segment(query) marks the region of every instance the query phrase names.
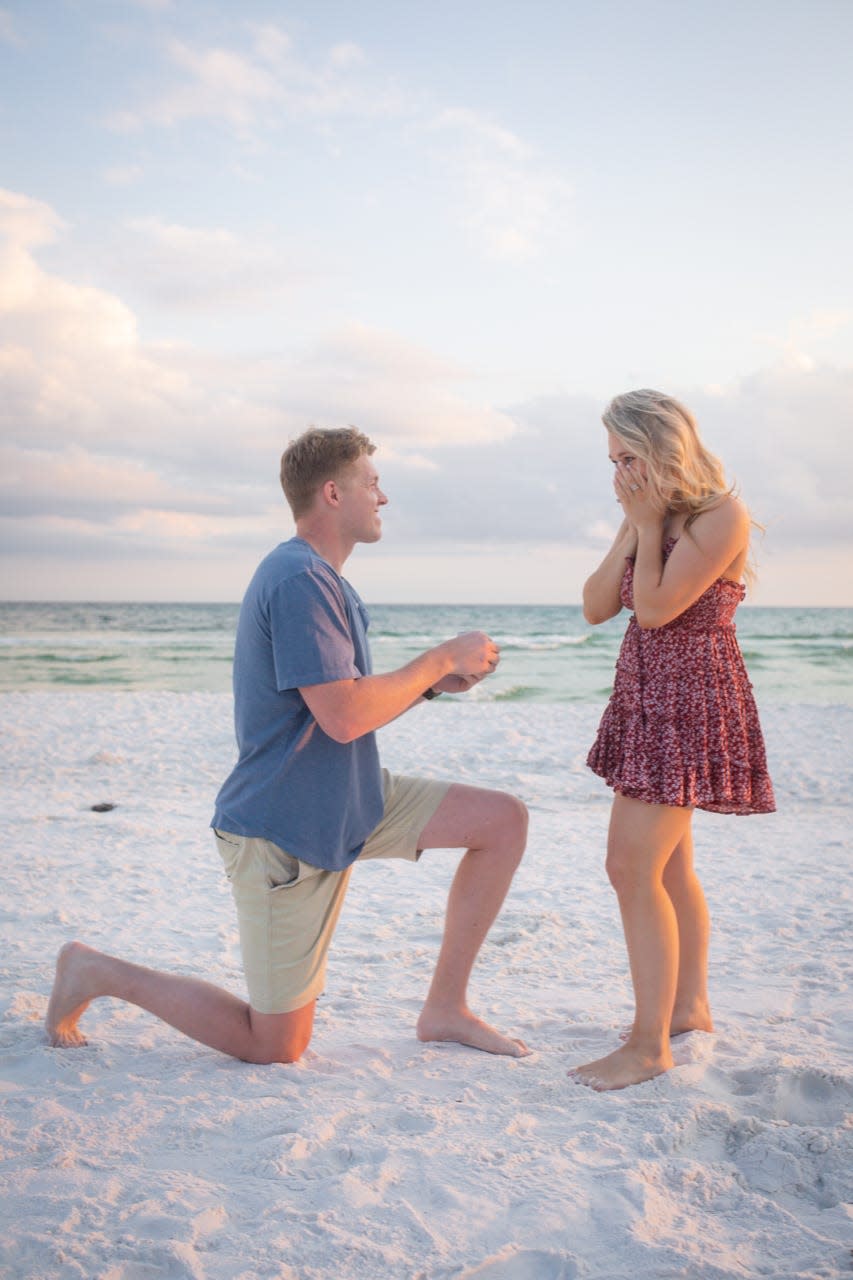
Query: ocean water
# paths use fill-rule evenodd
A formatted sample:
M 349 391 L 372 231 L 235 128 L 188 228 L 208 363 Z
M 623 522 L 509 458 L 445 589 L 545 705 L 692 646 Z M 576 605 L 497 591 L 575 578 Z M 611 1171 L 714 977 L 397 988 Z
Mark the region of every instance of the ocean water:
M 0 690 L 89 688 L 179 691 L 230 691 L 233 643 L 239 605 L 170 604 L 0 603 Z M 586 625 L 579 606 L 497 606 L 375 605 L 368 603 L 371 615 L 371 640 L 375 671 L 393 670 L 427 648 L 460 631 L 478 628 L 488 631 L 501 646 L 502 658 L 497 674 L 464 696 L 481 701 L 600 702 L 609 694 L 618 648 L 628 619 L 625 612 L 598 628 Z M 853 610 L 743 607 L 737 613 L 737 632 L 759 703 L 853 704 Z

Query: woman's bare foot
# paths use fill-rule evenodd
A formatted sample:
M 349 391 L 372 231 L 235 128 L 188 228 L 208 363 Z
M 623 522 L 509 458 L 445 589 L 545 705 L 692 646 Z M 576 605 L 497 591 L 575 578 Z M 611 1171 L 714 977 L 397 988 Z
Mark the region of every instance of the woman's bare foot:
M 62 947 L 57 958 L 55 977 L 46 1015 L 46 1032 L 51 1045 L 58 1047 L 77 1047 L 88 1043 L 76 1025 L 94 994 L 86 975 L 91 968 L 91 961 L 98 953 L 78 942 L 71 942 Z
M 434 1041 L 458 1043 L 490 1053 L 514 1057 L 528 1056 L 532 1052 L 521 1040 L 506 1036 L 467 1010 L 443 1009 L 433 1009 L 425 1006 L 420 1015 L 417 1026 L 417 1038 L 423 1042 Z
M 695 1031 L 710 1033 L 714 1031 L 713 1023 L 709 1006 L 707 1002 L 698 1002 L 690 1006 L 676 1006 L 673 1011 L 670 1030 L 670 1036 L 676 1036 Z
M 713 1033 L 714 1027 L 709 1007 L 706 1003 L 683 1009 L 677 1009 L 673 1011 L 670 1027 L 670 1034 L 671 1038 L 697 1031 L 705 1033 Z M 628 1028 L 619 1033 L 619 1039 L 625 1044 L 630 1038 L 632 1029 Z
M 568 1074 L 580 1083 L 599 1091 L 619 1090 L 655 1077 L 669 1070 L 674 1064 L 668 1046 L 659 1053 L 647 1053 L 629 1044 L 625 1044 L 605 1057 L 571 1070 Z

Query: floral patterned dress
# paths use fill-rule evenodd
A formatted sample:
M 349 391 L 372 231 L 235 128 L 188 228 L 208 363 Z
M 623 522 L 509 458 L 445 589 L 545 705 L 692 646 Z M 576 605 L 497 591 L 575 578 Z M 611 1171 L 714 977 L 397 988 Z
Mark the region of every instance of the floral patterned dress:
M 767 770 L 764 742 L 751 686 L 738 645 L 733 617 L 746 592 L 742 584 L 720 577 L 680 616 L 660 628 L 642 629 L 632 614 L 617 661 L 613 692 L 587 760 L 588 766 L 618 792 L 647 802 L 736 814 L 766 813 L 776 810 L 773 789 Z M 621 587 L 623 606 L 633 608 L 633 560 L 628 559 Z M 666 560 L 677 539 L 668 538 L 663 546 Z

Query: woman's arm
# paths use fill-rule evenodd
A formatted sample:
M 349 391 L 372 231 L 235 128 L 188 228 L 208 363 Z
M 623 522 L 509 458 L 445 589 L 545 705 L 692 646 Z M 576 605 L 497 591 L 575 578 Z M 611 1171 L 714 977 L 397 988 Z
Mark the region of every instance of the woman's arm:
M 665 625 L 684 612 L 727 570 L 731 568 L 747 548 L 750 530 L 750 518 L 743 504 L 733 496 L 721 498 L 718 505 L 699 515 L 686 532 L 681 535 L 665 564 L 662 558 L 662 522 L 659 517 L 645 518 L 642 513 L 638 515 L 638 545 L 634 571 L 633 590 L 634 608 L 638 623 L 643 628 L 657 628 Z M 628 505 L 640 504 L 639 496 L 631 492 Z
M 622 607 L 620 598 L 621 584 L 625 569 L 625 559 L 635 554 L 637 546 L 637 533 L 625 519 L 602 563 L 587 580 L 583 589 L 583 609 L 585 620 L 594 625 L 599 624 L 618 614 Z

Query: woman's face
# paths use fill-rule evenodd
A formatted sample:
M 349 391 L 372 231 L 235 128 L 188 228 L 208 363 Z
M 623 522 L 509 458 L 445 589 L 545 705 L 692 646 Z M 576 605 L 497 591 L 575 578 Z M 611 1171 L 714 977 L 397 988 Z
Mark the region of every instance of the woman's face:
M 645 462 L 634 454 L 625 442 L 612 433 L 608 431 L 608 451 L 610 459 L 616 470 L 620 470 L 629 475 L 637 477 L 641 483 L 647 479 L 647 470 Z

